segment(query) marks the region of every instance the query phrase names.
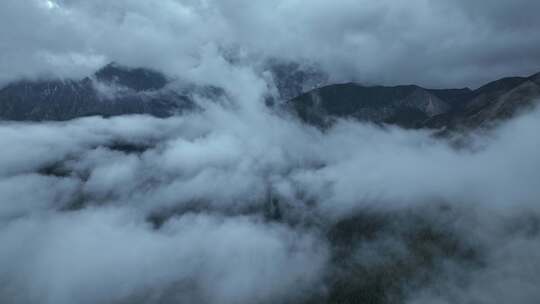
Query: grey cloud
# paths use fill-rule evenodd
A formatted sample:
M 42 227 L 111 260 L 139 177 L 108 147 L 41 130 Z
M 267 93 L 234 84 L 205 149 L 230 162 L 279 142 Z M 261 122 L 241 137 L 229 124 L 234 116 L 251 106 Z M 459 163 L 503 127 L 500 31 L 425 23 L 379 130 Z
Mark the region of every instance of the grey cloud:
M 503 74 L 525 74 L 535 71 L 539 44 L 522 22 L 537 4 L 531 1 L 485 3 L 413 1 L 406 2 L 329 1 L 278 1 L 274 2 L 232 1 L 57 1 L 50 5 L 41 0 L 23 1 L 6 0 L 0 11 L 0 19 L 11 24 L 0 28 L 10 39 L 0 40 L 0 83 L 23 77 L 45 77 L 51 73 L 64 77 L 81 77 L 109 61 L 154 68 L 194 83 L 224 87 L 230 98 L 217 101 L 197 98 L 202 111 L 165 119 L 142 116 L 105 118 L 91 117 L 56 123 L 0 123 L 0 271 L 0 301 L 10 303 L 165 303 L 179 301 L 206 303 L 286 303 L 327 296 L 335 281 L 353 270 L 360 279 L 381 272 L 399 275 L 400 265 L 416 265 L 422 274 L 431 272 L 441 275 L 405 295 L 411 303 L 454 302 L 534 302 L 539 277 L 522 264 L 525 258 L 535 265 L 540 261 L 534 253 L 538 241 L 539 149 L 540 112 L 536 110 L 484 134 L 471 134 L 461 149 L 425 131 L 411 131 L 342 120 L 326 132 L 304 125 L 283 113 L 272 113 L 263 105 L 270 81 L 257 75 L 262 60 L 272 57 L 320 64 L 337 79 L 352 79 L 372 83 L 416 82 L 427 85 L 475 85 Z M 330 236 L 337 225 L 357 216 L 359 225 L 379 230 L 372 236 L 345 242 L 350 254 L 343 258 L 341 244 Z M 238 53 L 237 63 L 223 57 L 223 49 Z M 414 273 L 406 273 L 405 287 L 417 282 Z M 463 248 L 465 258 L 445 252 Z M 427 235 L 423 246 L 414 237 Z M 418 256 L 431 258 L 427 267 Z
M 266 225 L 249 218 L 223 218 L 201 215 L 187 215 L 170 223 L 159 231 L 154 231 L 127 210 L 103 208 L 99 210 L 86 210 L 77 214 L 19 219 L 0 232 L 0 239 L 4 245 L 0 251 L 0 274 L 9 281 L 3 281 L 0 290 L 3 301 L 15 303 L 72 303 L 99 303 L 120 302 L 153 303 L 187 301 L 210 303 L 248 303 L 262 299 L 280 300 L 291 295 L 290 286 L 294 285 L 299 294 L 305 287 L 317 286 L 326 257 L 324 244 L 316 243 L 313 236 L 290 231 L 285 227 Z
M 429 86 L 475 86 L 501 76 L 515 74 L 531 74 L 540 69 L 539 47 L 540 43 L 535 32 L 537 21 L 534 14 L 538 7 L 535 1 L 467 1 L 437 2 L 417 0 L 404 3 L 393 1 L 341 1 L 337 2 L 313 1 L 308 4 L 301 1 L 281 1 L 265 3 L 244 1 L 182 1 L 168 0 L 150 4 L 144 1 L 51 1 L 57 4 L 51 7 L 46 0 L 18 1 L 10 0 L 3 4 L 2 19 L 7 24 L 1 28 L 5 38 L 1 47 L 2 83 L 25 75 L 33 77 L 52 73 L 68 77 L 82 77 L 109 61 L 116 61 L 127 65 L 153 67 L 173 75 L 187 77 L 213 57 L 201 56 L 202 51 L 209 48 L 237 48 L 254 58 L 278 58 L 319 63 L 337 79 L 389 84 L 414 82 Z
M 2 173 L 6 178 L 58 166 L 66 173 L 83 179 L 83 192 L 96 201 L 112 199 L 126 202 L 134 201 L 151 207 L 176 205 L 180 202 L 203 201 L 218 204 L 238 204 L 243 200 L 251 203 L 264 200 L 267 191 L 272 190 L 292 201 L 299 192 L 310 195 L 329 208 L 347 213 L 352 206 L 379 201 L 385 206 L 434 199 L 467 203 L 471 202 L 497 206 L 517 203 L 532 204 L 539 195 L 536 174 L 540 164 L 535 156 L 540 144 L 534 133 L 538 126 L 538 111 L 498 128 L 493 137 L 479 137 L 475 139 L 476 149 L 455 150 L 446 141 L 432 138 L 427 131 L 406 131 L 395 128 L 386 129 L 344 121 L 325 133 L 264 111 L 259 108 L 225 109 L 213 104 L 208 112 L 167 119 L 160 119 L 138 116 L 109 119 L 85 118 L 71 122 L 29 125 L 15 123 L 2 126 L 4 149 L 1 153 Z M 147 146 L 139 155 L 111 150 L 118 141 Z
M 410 294 L 411 301 L 450 297 L 455 290 L 467 299 L 488 296 L 491 290 L 483 283 L 486 276 L 498 284 L 508 281 L 500 275 L 510 269 L 514 272 L 507 280 L 516 280 L 528 274 L 516 257 L 538 240 L 535 230 L 540 164 L 536 155 L 540 144 L 536 135 L 540 112 L 535 111 L 497 128 L 492 133 L 472 136 L 472 145 L 457 150 L 447 140 L 433 138 L 429 132 L 404 130 L 343 121 L 325 132 L 303 125 L 289 117 L 268 112 L 258 105 L 244 106 L 241 100 L 236 106 L 209 103 L 206 111 L 164 119 L 141 116 L 129 116 L 106 119 L 93 117 L 66 122 L 30 124 L 6 122 L 0 126 L 1 140 L 0 160 L 3 169 L 0 180 L 0 241 L 6 245 L 0 248 L 0 298 L 8 302 L 32 303 L 45 294 L 45 303 L 96 302 L 157 302 L 192 301 L 210 303 L 284 302 L 324 297 L 333 279 L 345 273 L 332 259 L 336 245 L 325 235 L 337 223 L 368 210 L 383 214 L 403 214 L 394 220 L 399 230 L 391 230 L 391 223 L 382 222 L 381 235 L 373 240 L 348 245 L 355 255 L 343 261 L 373 271 L 392 266 L 394 262 L 425 263 L 416 258 L 418 248 L 411 246 L 407 238 L 418 233 L 421 221 L 406 213 L 412 210 L 445 236 L 440 241 L 471 249 L 488 267 L 469 269 L 463 259 L 435 255 L 433 266 L 447 274 L 448 281 L 435 281 Z M 465 276 L 478 288 L 478 295 L 464 293 L 450 274 Z M 498 247 L 500 237 L 522 241 L 520 246 Z M 502 292 L 507 299 L 525 290 L 515 284 Z M 439 206 L 446 206 L 453 212 L 439 214 Z M 530 225 L 523 221 L 523 214 L 533 215 Z M 389 256 L 375 256 L 369 252 L 386 252 Z M 498 266 L 499 261 L 508 261 L 507 269 Z M 446 294 L 435 293 L 446 285 Z M 129 148 L 114 147 L 124 142 Z M 128 145 L 144 147 L 130 150 Z
M 49 177 L 35 174 L 25 174 L 11 177 L 0 180 L 0 193 L 2 193 L 2 204 L 0 207 L 0 218 L 4 220 L 12 218 L 16 218 L 32 212 L 48 210 L 51 208 L 60 208 L 68 204 L 79 189 L 80 183 L 77 179 Z

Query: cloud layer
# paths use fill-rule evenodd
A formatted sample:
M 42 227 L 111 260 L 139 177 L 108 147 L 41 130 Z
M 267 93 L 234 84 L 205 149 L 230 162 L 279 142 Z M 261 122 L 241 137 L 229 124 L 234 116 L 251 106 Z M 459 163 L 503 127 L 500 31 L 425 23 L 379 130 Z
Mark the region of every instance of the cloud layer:
M 355 297 L 368 297 L 383 289 L 384 295 L 412 303 L 451 303 L 473 301 L 481 303 L 535 303 L 538 298 L 539 233 L 540 164 L 539 111 L 534 111 L 485 133 L 454 139 L 436 138 L 427 131 L 415 131 L 343 121 L 324 131 L 305 125 L 284 113 L 275 113 L 264 104 L 272 80 L 259 73 L 261 62 L 273 58 L 319 64 L 336 79 L 351 79 L 371 83 L 415 82 L 426 85 L 472 85 L 504 75 L 533 73 L 537 67 L 540 42 L 532 30 L 539 21 L 532 14 L 539 7 L 535 1 L 445 2 L 416 0 L 405 3 L 356 1 L 288 1 L 258 2 L 239 0 L 229 1 L 165 0 L 154 3 L 143 1 L 9 0 L 2 2 L 0 36 L 0 83 L 24 77 L 83 77 L 107 62 L 154 68 L 196 84 L 222 87 L 228 94 L 223 100 L 196 99 L 201 109 L 189 114 L 162 119 L 145 116 L 126 116 L 107 119 L 95 117 L 52 123 L 0 122 L 0 266 L 0 303 L 296 303 L 339 298 L 351 287 Z
M 368 211 L 383 214 L 404 214 L 414 209 L 436 227 L 443 221 L 446 231 L 478 251 L 487 267 L 474 271 L 441 258 L 448 280 L 414 289 L 410 301 L 453 300 L 456 292 L 463 300 L 491 298 L 491 285 L 485 283 L 488 279 L 497 284 L 508 284 L 499 298 L 530 300 L 537 296 L 536 290 L 516 283 L 521 278 L 532 284 L 538 281 L 536 276 L 529 277 L 518 256 L 525 254 L 534 264 L 540 260 L 527 254 L 538 239 L 538 234 L 521 219 L 527 214 L 534 228 L 538 213 L 540 159 L 536 156 L 540 142 L 534 131 L 539 129 L 540 112 L 536 111 L 504 125 L 487 135 L 473 135 L 465 148 L 456 149 L 446 139 L 435 139 L 427 132 L 385 128 L 344 121 L 324 133 L 288 117 L 269 112 L 261 102 L 245 106 L 241 103 L 229 104 L 204 103 L 205 111 L 167 119 L 133 116 L 106 119 L 94 117 L 55 123 L 5 123 L 0 126 L 0 137 L 4 148 L 0 153 L 0 242 L 5 245 L 0 249 L 1 299 L 14 303 L 55 303 L 164 302 L 191 301 L 207 303 L 236 303 L 301 301 L 326 294 L 334 271 L 334 241 L 325 233 L 342 220 Z M 371 242 L 351 243 L 352 260 L 370 266 L 394 262 L 377 256 L 385 252 L 405 258 L 411 255 L 406 233 L 383 231 Z M 404 217 L 398 231 L 416 231 L 417 219 Z M 466 276 L 477 289 L 463 290 L 458 283 L 460 276 Z M 439 214 L 436 206 L 446 206 L 455 212 Z M 508 238 L 514 245 L 500 245 L 498 238 Z M 442 295 L 438 290 L 446 285 Z
M 273 1 L 265 3 L 239 0 L 225 2 L 221 1 L 165 0 L 155 4 L 144 1 L 116 1 L 38 0 L 24 1 L 8 0 L 2 4 L 1 16 L 3 41 L 0 45 L 0 82 L 4 83 L 20 77 L 56 76 L 73 77 L 86 76 L 104 64 L 114 61 L 134 66 L 152 67 L 184 78 L 210 58 L 200 55 L 208 50 L 234 52 L 256 61 L 273 58 L 303 62 L 316 62 L 331 73 L 335 78 L 385 84 L 416 83 L 428 86 L 475 86 L 502 76 L 520 74 L 531 74 L 540 70 L 540 41 L 534 30 L 540 25 L 534 13 L 539 9 L 537 1 L 523 0 L 510 2 L 502 1 L 439 1 L 415 0 L 404 3 L 393 1 L 309 1 Z

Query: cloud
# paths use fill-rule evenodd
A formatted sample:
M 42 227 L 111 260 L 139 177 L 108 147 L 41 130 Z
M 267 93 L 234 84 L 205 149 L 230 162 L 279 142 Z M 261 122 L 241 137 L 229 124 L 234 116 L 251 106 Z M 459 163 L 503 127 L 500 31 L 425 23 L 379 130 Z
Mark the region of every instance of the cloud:
M 453 271 L 479 284 L 485 275 L 500 283 L 497 262 L 518 254 L 538 238 L 535 232 L 519 247 L 499 247 L 497 239 L 502 235 L 508 238 L 522 237 L 524 228 L 510 229 L 526 214 L 538 214 L 540 164 L 537 154 L 540 142 L 535 133 L 539 126 L 540 111 L 535 111 L 500 126 L 490 133 L 472 135 L 469 145 L 457 149 L 447 139 L 435 138 L 428 132 L 342 121 L 324 132 L 301 123 L 284 114 L 272 113 L 262 105 L 263 82 L 258 88 L 237 88 L 238 103 L 203 103 L 206 109 L 191 114 L 163 119 L 137 115 L 111 118 L 88 117 L 66 122 L 32 123 L 3 123 L 0 127 L 2 149 L 0 153 L 0 219 L 2 247 L 0 254 L 0 271 L 5 283 L 0 290 L 0 298 L 17 303 L 31 303 L 44 294 L 46 303 L 130 301 L 195 301 L 209 303 L 281 302 L 328 295 L 337 266 L 331 258 L 336 254 L 335 240 L 326 233 L 342 221 L 369 211 L 386 216 L 415 210 L 434 228 L 439 220 L 450 223 L 440 227 L 444 236 L 432 246 L 441 246 L 456 239 L 469 245 L 483 257 L 488 272 L 468 270 L 451 256 L 434 253 L 437 263 L 454 265 Z M 381 222 L 381 235 L 370 242 L 351 243 L 351 252 L 358 252 L 362 267 L 376 267 L 420 255 L 407 239 L 421 229 L 414 217 L 404 217 L 399 230 L 386 230 L 387 220 Z M 371 260 L 370 251 L 383 249 L 393 253 L 396 259 Z M 242 68 L 231 70 L 231 76 L 248 79 L 255 74 Z M 517 272 L 511 278 L 520 278 L 525 270 L 517 264 L 508 266 Z M 428 296 L 439 285 L 426 285 L 421 290 Z M 449 215 L 439 210 L 437 206 L 445 206 L 454 212 Z M 249 103 L 250 97 L 258 97 L 259 102 Z M 510 292 L 519 292 L 520 286 L 515 286 Z
M 509 4 L 503 1 L 476 2 L 452 1 L 433 2 L 424 0 L 417 0 L 400 3 L 393 1 L 341 1 L 337 3 L 324 1 L 275 1 L 264 3 L 239 0 L 225 2 L 217 1 L 166 0 L 151 4 L 144 1 L 109 1 L 43 0 L 21 1 L 9 0 L 2 4 L 2 36 L 6 37 L 0 47 L 0 61 L 4 68 L 0 78 L 3 83 L 22 77 L 34 77 L 52 75 L 67 77 L 84 77 L 107 62 L 114 61 L 133 66 L 152 67 L 176 76 L 189 77 L 191 72 L 211 58 L 201 56 L 202 50 L 209 48 L 237 50 L 252 60 L 260 61 L 269 58 L 318 63 L 337 79 L 389 84 L 404 83 L 416 83 L 428 86 L 475 86 L 506 75 L 531 74 L 539 69 L 540 42 L 533 30 L 537 22 L 534 13 L 538 8 L 535 1 L 522 0 Z
M 427 85 L 473 85 L 505 74 L 533 72 L 538 61 L 538 42 L 523 24 L 536 4 L 532 1 L 519 1 L 508 7 L 506 3 L 433 2 L 417 0 L 408 3 L 355 1 L 327 2 L 277 1 L 273 2 L 166 0 L 155 3 L 144 1 L 6 1 L 0 11 L 0 20 L 11 24 L 0 28 L 0 63 L 0 83 L 23 77 L 82 77 L 110 60 L 133 66 L 151 67 L 197 84 L 223 87 L 229 96 L 221 100 L 196 99 L 201 111 L 163 119 L 138 115 L 110 118 L 90 117 L 64 122 L 23 123 L 7 122 L 0 123 L 0 288 L 0 301 L 10 303 L 158 303 L 181 302 L 216 303 L 283 303 L 336 297 L 349 286 L 358 296 L 381 290 L 412 303 L 455 302 L 535 302 L 538 277 L 522 261 L 538 264 L 537 252 L 540 190 L 539 130 L 540 111 L 535 110 L 483 134 L 471 134 L 458 149 L 450 139 L 436 138 L 429 132 L 341 121 L 325 132 L 305 125 L 284 113 L 274 113 L 263 104 L 270 83 L 259 75 L 261 62 L 269 58 L 318 63 L 337 79 L 352 79 L 372 83 L 416 82 Z M 222 52 L 233 52 L 237 60 L 229 60 Z
M 317 284 L 326 258 L 324 244 L 316 243 L 313 236 L 289 230 L 278 225 L 267 225 L 249 217 L 223 218 L 204 215 L 186 215 L 169 223 L 159 231 L 152 230 L 150 226 L 128 210 L 102 208 L 94 210 L 90 209 L 74 214 L 53 215 L 25 218 L 15 221 L 0 232 L 0 238 L 5 246 L 0 249 L 0 274 L 9 280 L 3 282 L 0 291 L 2 300 L 13 303 L 33 303 L 37 301 L 45 303 L 105 303 L 109 302 L 152 303 L 194 301 L 208 303 L 250 303 L 261 300 L 282 300 L 285 295 L 291 296 L 290 286 L 295 285 L 297 296 L 301 298 L 303 289 Z

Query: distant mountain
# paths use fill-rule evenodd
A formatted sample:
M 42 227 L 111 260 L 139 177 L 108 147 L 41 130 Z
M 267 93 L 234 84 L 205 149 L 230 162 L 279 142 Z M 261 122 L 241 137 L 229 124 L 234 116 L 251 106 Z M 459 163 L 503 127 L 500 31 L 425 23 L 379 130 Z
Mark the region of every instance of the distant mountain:
M 296 97 L 306 92 L 328 84 L 328 76 L 321 70 L 315 66 L 306 64 L 302 65 L 294 62 L 281 62 L 276 60 L 272 60 L 266 64 L 266 70 L 271 74 L 274 87 L 275 85 L 276 94 L 275 98 L 286 101 Z
M 292 112 L 305 122 L 321 127 L 329 127 L 337 118 L 346 118 L 382 124 L 395 124 L 406 128 L 469 129 L 487 126 L 496 121 L 509 118 L 519 112 L 531 107 L 540 96 L 540 73 L 527 77 L 516 77 L 504 78 L 487 84 L 475 90 L 464 89 L 427 89 L 416 85 L 386 86 L 366 86 L 355 83 L 333 84 L 327 85 L 328 79 L 323 72 L 311 66 L 274 61 L 269 63 L 260 72 L 274 85 L 269 89 L 273 93 L 267 99 L 268 106 L 272 106 L 281 101 L 278 106 Z M 147 114 L 159 117 L 165 117 L 195 109 L 194 95 L 205 96 L 213 99 L 226 94 L 219 88 L 187 85 L 181 90 L 171 88 L 169 79 L 160 72 L 142 68 L 130 68 L 111 63 L 90 76 L 79 81 L 71 80 L 21 81 L 10 84 L 0 90 L 0 119 L 21 121 L 66 120 L 89 115 L 111 116 L 127 114 Z
M 483 127 L 502 119 L 508 119 L 520 111 L 532 107 L 540 97 L 540 73 L 529 77 L 515 77 L 501 79 L 487 84 L 475 90 L 466 89 L 428 89 L 413 85 L 388 87 L 382 86 L 365 86 L 353 83 L 331 85 L 315 89 L 290 100 L 286 107 L 307 123 L 323 127 L 329 126 L 338 118 L 347 118 L 376 123 L 394 124 L 408 128 L 437 128 L 458 129 Z
M 158 72 L 152 70 L 140 68 L 129 68 L 120 66 L 114 63 L 111 63 L 106 66 L 95 73 L 95 78 L 101 82 L 118 86 L 129 88 L 137 92 L 146 91 L 154 91 L 162 89 L 167 85 L 168 81 L 164 75 Z
M 427 89 L 427 91 L 436 96 L 451 106 L 451 109 L 462 109 L 466 105 L 467 101 L 473 97 L 474 93 L 471 89 L 467 88 L 463 88 L 461 89 Z
M 335 118 L 351 118 L 378 123 L 395 124 L 406 127 L 417 127 L 430 118 L 447 112 L 451 110 L 456 97 L 468 92 L 456 91 L 431 91 L 414 85 L 390 87 L 380 86 L 365 86 L 353 83 L 326 86 L 309 92 L 293 99 L 289 102 L 289 106 L 300 118 L 306 122 L 322 126 L 326 126 L 332 123 Z
M 472 92 L 472 95 L 468 98 L 464 99 L 464 106 L 456 111 L 452 111 L 433 117 L 424 123 L 423 127 L 432 128 L 445 128 L 456 129 L 485 127 L 495 122 L 510 118 L 521 111 L 525 111 L 533 107 L 540 99 L 540 73 L 529 77 L 518 77 L 504 78 L 487 84 Z
M 96 72 L 92 75 L 79 81 L 68 80 L 18 81 L 0 89 L 0 119 L 20 121 L 67 120 L 79 117 L 92 115 L 111 116 L 127 114 L 148 114 L 160 117 L 165 117 L 194 108 L 193 95 L 212 98 L 225 96 L 225 92 L 221 89 L 214 87 L 201 87 L 194 85 L 187 85 L 180 91 L 168 88 L 170 81 L 162 73 L 148 69 L 140 68 L 130 68 L 111 63 Z M 326 83 L 327 79 L 325 74 L 313 67 L 290 62 L 284 63 L 275 60 L 267 63 L 262 72 L 268 72 L 271 78 L 273 95 L 268 97 L 270 103 L 287 100 Z
M 0 90 L 0 119 L 11 120 L 30 120 L 34 121 L 51 120 L 67 120 L 79 117 L 93 115 L 111 116 L 126 114 L 148 114 L 160 117 L 168 116 L 194 107 L 194 104 L 188 95 L 180 94 L 173 90 L 165 89 L 168 81 L 163 74 L 150 70 L 138 68 L 132 69 L 114 64 L 109 64 L 92 76 L 79 81 L 69 80 L 21 81 L 10 84 Z

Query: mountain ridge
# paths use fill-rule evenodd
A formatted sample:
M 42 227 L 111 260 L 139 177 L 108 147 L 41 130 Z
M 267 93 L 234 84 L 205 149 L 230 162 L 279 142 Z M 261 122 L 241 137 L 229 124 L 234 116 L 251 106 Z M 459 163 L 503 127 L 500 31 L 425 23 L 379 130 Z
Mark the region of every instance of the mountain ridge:
M 456 89 L 430 89 L 415 85 L 381 86 L 366 86 L 352 82 L 330 85 L 315 89 L 292 99 L 288 103 L 287 108 L 298 116 L 304 122 L 325 128 L 330 126 L 335 119 L 344 118 L 376 123 L 393 124 L 408 128 L 451 129 L 472 129 L 484 127 L 499 120 L 510 118 L 523 109 L 530 108 L 536 104 L 536 99 L 540 99 L 540 73 L 525 77 L 507 77 L 490 82 L 474 90 L 468 88 Z M 377 107 L 376 111 L 366 111 L 372 108 Z M 374 96 L 373 91 L 380 92 Z
M 417 128 L 462 130 L 486 127 L 497 121 L 510 118 L 524 109 L 534 106 L 536 99 L 540 99 L 540 72 L 527 77 L 506 77 L 488 83 L 473 90 L 469 88 L 449 89 L 431 89 L 412 84 L 391 86 L 373 85 L 368 86 L 353 82 L 327 84 L 328 78 L 314 68 L 304 69 L 298 64 L 273 64 L 265 68 L 271 75 L 276 91 L 267 104 L 271 107 L 277 106 L 292 113 L 305 123 L 324 128 L 331 126 L 337 119 L 344 118 L 380 124 L 390 124 L 408 128 Z M 147 114 L 159 117 L 166 117 L 195 109 L 194 94 L 206 95 L 212 98 L 226 94 L 218 88 L 200 88 L 192 85 L 180 90 L 168 87 L 173 80 L 156 70 L 121 66 L 113 62 L 98 70 L 92 75 L 81 80 L 53 80 L 33 81 L 23 80 L 11 83 L 0 89 L 0 119 L 19 121 L 67 120 L 79 117 L 95 115 L 108 116 L 131 114 Z

